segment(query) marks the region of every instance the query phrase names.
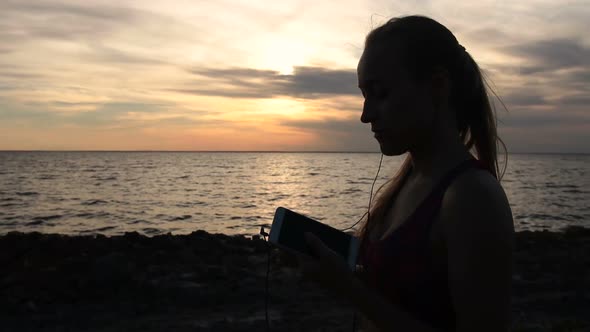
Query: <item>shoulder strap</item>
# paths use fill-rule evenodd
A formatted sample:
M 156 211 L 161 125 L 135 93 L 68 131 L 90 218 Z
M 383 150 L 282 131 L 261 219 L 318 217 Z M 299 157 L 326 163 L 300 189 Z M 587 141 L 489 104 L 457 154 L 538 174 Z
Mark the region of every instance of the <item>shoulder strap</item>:
M 483 164 L 480 163 L 476 158 L 470 157 L 458 165 L 446 174 L 436 187 L 435 191 L 438 192 L 444 193 L 448 187 L 452 182 L 455 178 L 465 171 L 471 168 L 482 168 Z
M 465 171 L 471 168 L 475 168 L 482 169 L 489 172 L 489 169 L 479 160 L 472 157 L 465 160 L 450 171 L 446 174 L 433 191 L 432 195 L 430 196 L 431 202 L 431 207 L 435 209 L 436 213 L 438 213 L 444 195 L 448 188 L 456 177 L 460 175 Z
M 470 157 L 449 171 L 442 179 L 427 198 L 423 205 L 420 207 L 425 210 L 420 211 L 427 222 L 426 227 L 429 228 L 433 219 L 438 213 L 442 204 L 442 200 L 446 191 L 455 178 L 470 168 L 488 169 L 476 159 L 474 157 Z

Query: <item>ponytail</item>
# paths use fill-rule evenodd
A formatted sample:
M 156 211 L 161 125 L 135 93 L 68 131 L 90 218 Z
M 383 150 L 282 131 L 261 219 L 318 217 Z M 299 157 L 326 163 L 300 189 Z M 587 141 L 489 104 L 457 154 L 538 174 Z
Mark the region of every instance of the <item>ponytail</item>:
M 491 90 L 478 65 L 467 51 L 459 45 L 461 55 L 462 67 L 454 81 L 455 85 L 451 94 L 451 100 L 456 110 L 456 118 L 461 139 L 468 150 L 475 150 L 478 158 L 496 178 L 501 179 L 505 172 L 507 160 L 506 146 L 497 133 L 495 110 L 489 100 L 486 86 Z M 504 167 L 501 173 L 497 159 L 498 144 L 502 146 L 505 155 L 504 162 Z

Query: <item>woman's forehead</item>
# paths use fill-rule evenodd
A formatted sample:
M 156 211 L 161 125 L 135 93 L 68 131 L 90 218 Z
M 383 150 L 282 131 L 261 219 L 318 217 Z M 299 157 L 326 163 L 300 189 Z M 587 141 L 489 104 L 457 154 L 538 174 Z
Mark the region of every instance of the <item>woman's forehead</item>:
M 366 48 L 363 53 L 359 61 L 357 68 L 357 74 L 360 86 L 367 81 L 380 80 L 384 80 L 394 75 L 399 75 L 403 66 L 402 65 L 399 59 L 399 55 L 391 50 L 386 50 L 383 48 Z

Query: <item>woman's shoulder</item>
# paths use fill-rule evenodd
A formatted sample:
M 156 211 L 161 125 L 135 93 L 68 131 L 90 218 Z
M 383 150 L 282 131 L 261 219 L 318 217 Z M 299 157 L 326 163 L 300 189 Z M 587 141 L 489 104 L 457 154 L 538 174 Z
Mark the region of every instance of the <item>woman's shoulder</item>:
M 441 208 L 441 218 L 445 219 L 445 228 L 453 230 L 477 227 L 482 230 L 493 231 L 503 231 L 508 232 L 513 230 L 513 222 L 512 215 L 508 199 L 500 183 L 492 174 L 485 170 L 473 168 L 467 171 L 458 176 L 448 187 L 443 197 Z

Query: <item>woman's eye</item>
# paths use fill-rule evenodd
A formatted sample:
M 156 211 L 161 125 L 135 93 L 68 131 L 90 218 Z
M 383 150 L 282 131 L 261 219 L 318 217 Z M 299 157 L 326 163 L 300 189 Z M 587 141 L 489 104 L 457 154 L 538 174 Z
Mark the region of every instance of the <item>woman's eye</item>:
M 387 90 L 383 88 L 374 86 L 371 86 L 366 89 L 361 89 L 361 92 L 364 98 L 370 98 L 368 97 L 375 98 L 382 98 L 386 96 L 387 94 Z
M 380 87 L 376 87 L 369 90 L 369 94 L 376 98 L 382 98 L 386 96 L 387 92 L 386 90 Z
M 386 90 L 384 89 L 379 89 L 375 91 L 375 96 L 379 98 L 385 97 L 387 94 Z

